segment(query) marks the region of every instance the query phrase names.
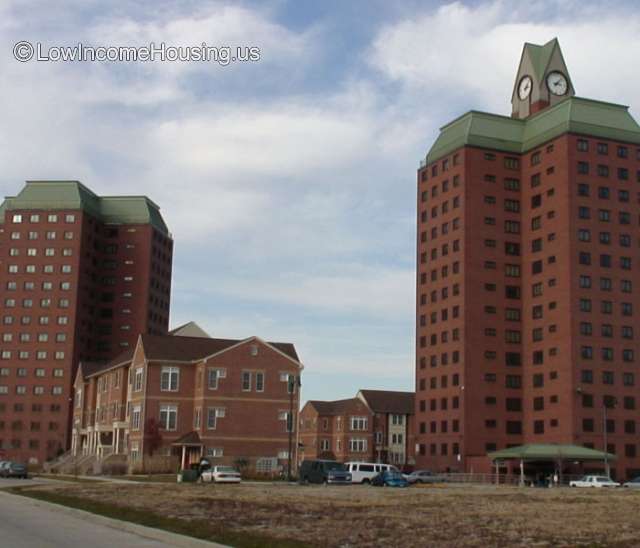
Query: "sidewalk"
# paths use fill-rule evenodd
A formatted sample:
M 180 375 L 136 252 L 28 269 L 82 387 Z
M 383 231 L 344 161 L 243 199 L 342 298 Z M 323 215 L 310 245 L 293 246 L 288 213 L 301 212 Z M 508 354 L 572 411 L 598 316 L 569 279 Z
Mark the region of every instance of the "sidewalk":
M 10 540 L 9 546 L 40 547 L 86 545 L 86 541 L 96 548 L 119 546 L 170 547 L 189 548 L 230 548 L 225 545 L 194 538 L 166 531 L 106 517 L 81 510 L 17 495 L 0 490 L 0 506 L 3 517 L 3 540 Z M 103 528 L 108 528 L 114 532 L 99 530 Z M 32 520 L 39 525 L 34 528 Z M 67 541 L 61 544 L 63 538 Z

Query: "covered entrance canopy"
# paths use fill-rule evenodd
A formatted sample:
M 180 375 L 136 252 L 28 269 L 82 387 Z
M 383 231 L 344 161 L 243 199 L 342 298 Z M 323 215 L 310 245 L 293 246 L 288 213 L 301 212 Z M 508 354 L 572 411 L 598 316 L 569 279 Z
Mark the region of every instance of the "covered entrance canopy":
M 566 461 L 576 461 L 580 462 L 589 461 L 602 461 L 606 464 L 609 460 L 615 460 L 616 456 L 612 454 L 580 446 L 564 444 L 527 444 L 489 453 L 487 456 L 495 463 L 500 461 L 517 460 L 520 462 L 520 485 L 524 484 L 524 462 L 551 461 L 557 464 L 560 474 L 562 471 L 562 463 Z
M 193 431 L 188 433 L 172 443 L 172 446 L 181 449 L 181 469 L 185 469 L 187 465 L 199 461 L 203 454 L 203 445 L 197 431 Z

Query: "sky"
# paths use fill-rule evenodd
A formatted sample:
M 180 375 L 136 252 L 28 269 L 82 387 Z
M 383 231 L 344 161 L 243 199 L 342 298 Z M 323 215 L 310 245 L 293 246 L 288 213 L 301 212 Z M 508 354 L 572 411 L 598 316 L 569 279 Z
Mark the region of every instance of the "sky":
M 240 339 L 255 335 L 267 340 L 294 342 L 303 363 L 302 396 L 304 400 L 352 398 L 359 389 L 414 390 L 416 169 L 443 125 L 471 108 L 509 115 L 511 91 L 524 41 L 542 44 L 558 36 L 577 95 L 630 105 L 632 114 L 640 119 L 640 74 L 636 68 L 640 43 L 640 10 L 635 2 L 551 1 L 493 1 L 453 2 L 358 0 L 274 0 L 270 1 L 122 0 L 0 0 L 0 193 L 14 196 L 28 179 L 78 179 L 98 194 L 145 194 L 158 203 L 175 241 L 171 318 L 172 327 L 193 320 L 213 336 Z M 261 59 L 224 65 L 214 62 L 90 62 L 16 61 L 13 46 L 22 40 L 41 45 L 41 52 L 64 46 L 169 46 L 258 47 Z

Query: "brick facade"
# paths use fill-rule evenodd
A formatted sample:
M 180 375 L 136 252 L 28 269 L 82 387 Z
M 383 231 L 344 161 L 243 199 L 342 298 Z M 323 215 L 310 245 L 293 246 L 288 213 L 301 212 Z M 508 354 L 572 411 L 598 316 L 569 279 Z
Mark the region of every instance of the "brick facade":
M 552 117 L 569 101 L 582 101 L 595 113 L 605 112 L 605 130 L 559 132 L 520 152 L 466 144 L 425 163 L 418 172 L 416 416 L 419 466 L 436 470 L 490 471 L 487 452 L 526 443 L 570 443 L 604 450 L 604 413 L 608 415 L 608 450 L 618 456 L 611 473 L 621 479 L 640 472 L 640 448 L 637 435 L 640 422 L 637 362 L 640 350 L 636 317 L 639 312 L 638 278 L 640 227 L 638 212 L 640 173 L 640 129 L 626 130 L 629 140 L 608 138 L 606 132 L 624 135 L 619 119 L 633 129 L 624 107 L 568 98 L 556 105 Z M 531 124 L 542 123 L 545 108 L 533 114 Z M 498 116 L 490 115 L 497 126 L 512 124 Z
M 165 333 L 168 327 L 173 243 L 156 205 L 145 197 L 98 197 L 80 183 L 71 181 L 32 181 L 15 197 L 7 198 L 0 208 L 0 311 L 0 453 L 4 458 L 41 463 L 69 447 L 71 388 L 80 360 L 108 360 L 134 345 L 139 333 Z
M 414 465 L 414 446 L 413 393 L 361 390 L 355 398 L 335 401 L 308 401 L 300 412 L 300 460 L 322 458 L 334 459 L 342 462 L 357 461 L 394 463 L 400 466 Z
M 267 343 L 255 337 L 239 340 L 146 335 L 140 337 L 133 355 L 125 355 L 105 365 L 83 364 L 76 379 L 72 451 L 80 455 L 96 455 L 103 458 L 113 454 L 125 456 L 132 469 L 143 469 L 145 459 L 154 455 L 179 457 L 187 465 L 205 456 L 217 463 L 234 463 L 244 458 L 252 468 L 271 473 L 282 471 L 288 462 L 289 440 L 291 439 L 294 462 L 297 443 L 295 428 L 299 397 L 297 387 L 289 394 L 289 377 L 299 378 L 302 368 L 293 345 L 282 343 Z M 294 410 L 291 421 L 294 431 L 290 438 L 288 428 L 290 407 Z M 182 454 L 185 437 L 190 440 Z

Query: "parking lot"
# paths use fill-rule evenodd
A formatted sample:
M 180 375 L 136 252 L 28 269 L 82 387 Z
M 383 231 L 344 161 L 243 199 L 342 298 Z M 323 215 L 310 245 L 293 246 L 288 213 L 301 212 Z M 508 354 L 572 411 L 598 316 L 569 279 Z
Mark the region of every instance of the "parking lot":
M 626 489 L 542 489 L 484 485 L 439 485 L 399 489 L 363 486 L 302 486 L 286 484 L 246 483 L 239 485 L 187 484 L 115 484 L 93 483 L 42 485 L 34 489 L 58 492 L 76 499 L 105 502 L 193 522 L 204 520 L 211 524 L 241 532 L 267 535 L 277 539 L 298 541 L 310 546 L 511 546 L 574 546 L 579 544 L 603 546 L 637 546 L 640 527 L 640 492 Z

